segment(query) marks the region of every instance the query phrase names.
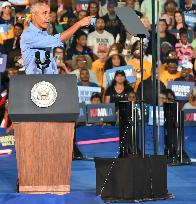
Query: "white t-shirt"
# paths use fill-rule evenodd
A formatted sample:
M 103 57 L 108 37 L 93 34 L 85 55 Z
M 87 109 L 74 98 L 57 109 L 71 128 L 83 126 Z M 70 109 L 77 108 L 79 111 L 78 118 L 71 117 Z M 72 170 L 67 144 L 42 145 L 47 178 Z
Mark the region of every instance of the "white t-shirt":
M 101 34 L 96 31 L 93 32 L 88 35 L 87 42 L 87 46 L 92 47 L 93 51 L 94 54 L 97 55 L 97 50 L 99 45 L 107 45 L 105 46 L 109 47 L 114 43 L 114 39 L 113 35 L 108 32 L 104 30 L 105 31 Z

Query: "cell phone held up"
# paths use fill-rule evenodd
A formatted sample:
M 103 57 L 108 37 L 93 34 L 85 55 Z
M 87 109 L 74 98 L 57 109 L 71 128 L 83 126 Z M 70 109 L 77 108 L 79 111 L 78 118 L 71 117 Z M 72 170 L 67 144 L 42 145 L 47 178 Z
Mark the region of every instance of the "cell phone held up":
M 95 28 L 96 24 L 96 18 L 94 17 L 93 16 L 90 20 L 90 25 L 94 26 Z

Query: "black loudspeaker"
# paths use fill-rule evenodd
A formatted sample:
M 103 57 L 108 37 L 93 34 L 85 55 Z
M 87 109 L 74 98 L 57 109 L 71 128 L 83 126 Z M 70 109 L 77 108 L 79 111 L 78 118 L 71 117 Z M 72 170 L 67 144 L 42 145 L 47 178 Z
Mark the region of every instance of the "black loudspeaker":
M 167 160 L 165 156 L 147 156 L 144 158 L 137 157 L 127 158 L 119 158 L 115 159 L 111 158 L 95 158 L 96 174 L 96 194 L 101 196 L 104 200 L 128 200 L 132 201 L 137 200 L 144 200 L 164 198 L 168 198 L 167 181 Z

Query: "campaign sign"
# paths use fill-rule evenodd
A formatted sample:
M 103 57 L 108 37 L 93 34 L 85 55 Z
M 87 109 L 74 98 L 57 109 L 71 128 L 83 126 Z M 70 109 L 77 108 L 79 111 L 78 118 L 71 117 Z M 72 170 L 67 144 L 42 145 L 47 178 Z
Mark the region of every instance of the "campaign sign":
M 86 122 L 87 120 L 86 107 L 85 102 L 83 102 L 79 104 L 79 111 L 80 109 L 79 115 L 77 121 L 77 123 Z
M 0 149 L 4 149 L 8 147 L 13 147 L 15 143 L 14 136 L 12 135 L 8 135 L 4 134 L 6 135 L 0 135 Z
M 8 33 L 9 29 L 9 25 L 7 24 L 0 24 L 0 33 Z
M 1 54 L 0 52 L 0 72 L 4 72 L 6 68 L 7 60 L 7 55 L 5 54 Z
M 196 109 L 185 109 L 184 112 L 184 126 L 195 126 L 196 128 Z
M 116 121 L 116 117 L 115 104 L 113 103 L 109 103 L 111 104 L 88 104 L 87 107 L 87 119 L 88 123 L 106 122 L 114 122 Z
M 10 3 L 20 5 L 24 5 L 29 4 L 29 0 L 9 0 Z
M 101 88 L 97 87 L 80 86 L 78 86 L 78 87 L 78 91 L 79 103 L 86 102 L 84 103 L 88 104 L 90 103 L 90 99 L 93 92 L 97 92 L 101 93 Z
M 196 15 L 194 14 L 189 13 L 185 12 L 184 13 L 185 22 L 188 26 L 193 27 L 194 27 L 196 23 Z
M 194 82 L 190 82 L 174 81 L 169 81 L 168 84 L 168 88 L 169 88 L 175 93 L 176 99 L 177 100 L 186 100 L 188 99 L 188 95 L 192 90 L 194 86 Z
M 125 72 L 127 80 L 128 80 L 130 84 L 133 83 L 137 82 L 136 81 L 136 77 L 133 76 L 134 69 L 132 65 L 129 65 L 125 66 L 114 68 L 107 70 L 106 71 L 106 78 L 110 85 L 113 79 L 114 79 L 115 73 L 115 72 L 119 70 L 123 70 Z
M 153 106 L 149 106 L 149 116 L 148 125 L 153 125 Z M 164 124 L 164 112 L 163 107 L 160 107 L 159 112 L 160 116 L 159 120 L 160 118 L 160 126 L 163 126 Z M 156 124 L 158 124 L 158 105 L 156 108 Z

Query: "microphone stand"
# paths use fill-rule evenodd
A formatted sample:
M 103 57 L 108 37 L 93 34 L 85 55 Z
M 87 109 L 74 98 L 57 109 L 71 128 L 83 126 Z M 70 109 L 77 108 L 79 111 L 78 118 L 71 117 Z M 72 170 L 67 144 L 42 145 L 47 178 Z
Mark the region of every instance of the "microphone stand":
M 50 52 L 48 51 L 45 52 L 45 61 L 42 63 L 40 59 L 40 52 L 38 51 L 36 52 L 35 53 L 35 59 L 36 57 L 35 62 L 36 63 L 38 70 L 39 68 L 42 72 L 42 75 L 44 75 L 44 70 L 49 67 L 50 61 L 51 63 L 50 56 Z

